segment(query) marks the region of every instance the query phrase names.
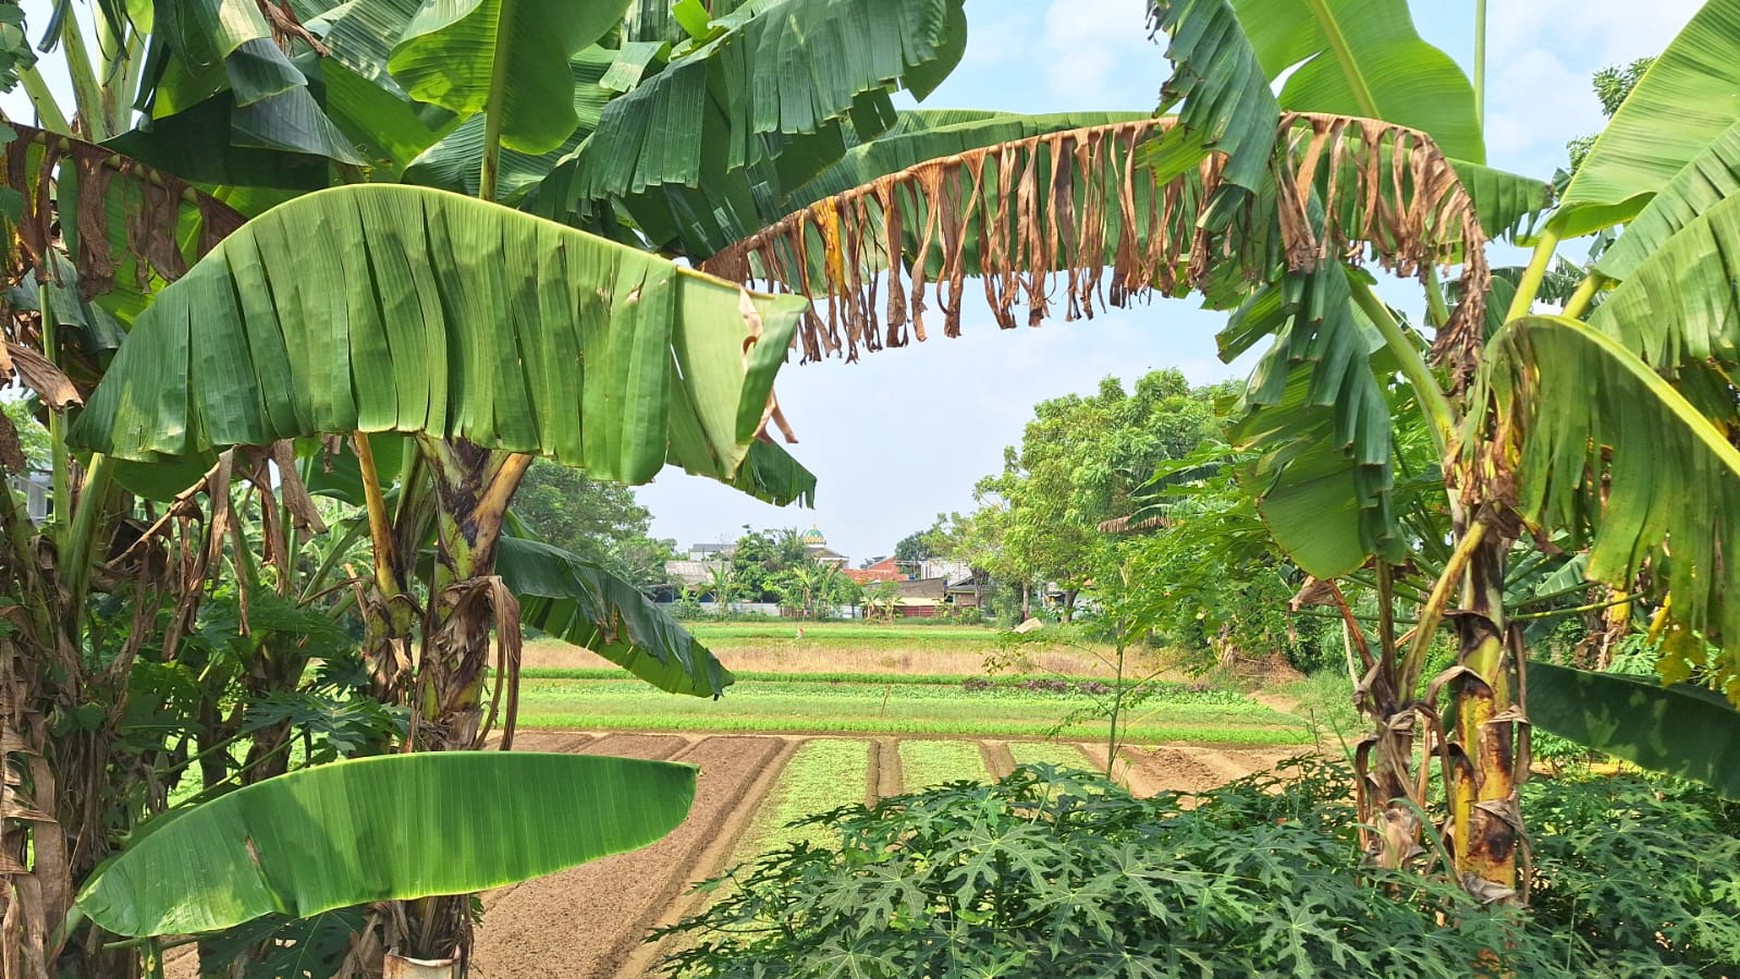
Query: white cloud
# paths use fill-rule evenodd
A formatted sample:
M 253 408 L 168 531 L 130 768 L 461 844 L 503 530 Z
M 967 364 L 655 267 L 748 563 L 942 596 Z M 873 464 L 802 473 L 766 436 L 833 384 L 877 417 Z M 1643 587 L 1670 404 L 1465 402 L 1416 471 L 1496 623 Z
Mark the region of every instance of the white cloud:
M 1151 76 L 1155 90 L 1166 71 L 1160 51 L 1148 40 L 1144 19 L 1146 6 L 1143 0 L 1054 0 L 1046 10 L 1041 38 L 1035 46 L 1043 62 L 1053 97 L 1079 103 L 1083 108 L 1124 103 L 1133 85 Z
M 1536 49 L 1577 53 L 1578 60 L 1588 60 L 1601 65 L 1625 62 L 1657 53 L 1665 47 L 1703 4 L 1701 0 L 1653 0 L 1643 5 L 1631 0 L 1528 0 L 1492 4 L 1489 23 L 1489 43 L 1494 67 L 1509 58 Z

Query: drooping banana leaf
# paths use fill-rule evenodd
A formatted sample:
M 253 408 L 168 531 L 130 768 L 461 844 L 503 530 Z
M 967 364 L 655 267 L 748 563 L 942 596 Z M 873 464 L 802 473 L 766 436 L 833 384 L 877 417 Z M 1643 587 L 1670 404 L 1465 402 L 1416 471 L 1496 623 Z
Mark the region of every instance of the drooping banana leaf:
M 1394 485 L 1391 407 L 1374 371 L 1373 355 L 1383 347 L 1382 338 L 1360 321 L 1351 302 L 1345 269 L 1331 264 L 1310 275 L 1291 276 L 1257 294 L 1232 319 L 1222 341 L 1224 358 L 1236 356 L 1259 337 L 1274 336 L 1273 344 L 1251 376 L 1244 399 L 1245 414 L 1231 432 L 1236 448 L 1257 454 L 1241 474 L 1277 544 L 1299 566 L 1317 578 L 1334 578 L 1359 568 L 1374 553 L 1395 559 L 1405 547 L 1390 496 Z
M 1564 237 L 1581 236 L 1636 217 L 1656 194 L 1668 189 L 1690 167 L 1701 167 L 1700 159 L 1740 121 L 1740 103 L 1733 94 L 1740 86 L 1740 0 L 1708 0 L 1649 68 L 1597 138 L 1574 175 L 1550 226 Z
M 331 433 L 395 431 L 467 439 L 481 446 L 547 456 L 605 479 L 645 483 L 668 462 L 723 481 L 735 480 L 756 434 L 803 301 L 760 296 L 643 252 L 488 203 L 423 188 L 365 184 L 310 194 L 267 212 L 227 238 L 145 312 L 72 432 L 77 445 L 124 459 L 152 461 L 228 446 Z M 802 492 L 795 486 L 769 488 L 783 502 Z
M 766 221 L 756 196 L 781 197 L 767 188 L 796 187 L 838 159 L 852 143 L 873 137 L 895 121 L 889 92 L 903 86 L 922 99 L 959 59 L 965 43 L 965 20 L 958 0 L 756 0 L 713 19 L 708 40 L 674 51 L 670 64 L 609 104 L 594 137 L 560 165 L 528 200 L 534 212 L 566 220 L 604 202 L 622 202 L 654 243 L 678 245 L 695 258 L 706 257 Z
M 23 260 L 49 278 L 48 291 L 62 319 L 80 326 L 89 355 L 119 346 L 119 327 L 131 321 L 166 283 L 180 277 L 198 257 L 242 223 L 241 216 L 210 195 L 200 193 L 174 177 L 118 156 L 110 148 L 15 124 L 16 138 L 6 143 L 1 185 L 19 195 L 19 213 L 6 230 L 21 248 Z M 78 309 L 87 301 L 119 319 L 119 324 L 96 311 Z
M 449 0 L 424 4 L 405 29 L 388 60 L 391 73 L 412 99 L 440 106 L 464 118 L 482 112 L 486 106 L 499 114 L 501 146 L 534 155 L 551 151 L 561 145 L 581 123 L 574 106 L 574 79 L 569 60 L 620 21 L 628 0 Z
M 1732 287 L 1740 270 L 1740 195 L 1714 203 L 1653 248 L 1588 317 L 1591 326 L 1611 336 L 1656 369 L 1675 372 L 1683 365 L 1712 358 L 1730 364 L 1740 361 L 1740 298 Z M 1624 242 L 1634 232 L 1628 227 L 1619 240 Z
M 1740 588 L 1740 516 L 1740 455 L 1723 433 L 1656 372 L 1617 341 L 1581 323 L 1560 317 L 1538 316 L 1515 320 L 1493 339 L 1485 382 L 1507 431 L 1520 442 L 1516 473 L 1520 511 L 1547 529 L 1567 531 L 1573 546 L 1587 544 L 1589 580 L 1630 591 L 1646 565 L 1653 595 L 1669 599 L 1671 620 L 1694 636 L 1708 637 L 1723 649 L 1718 662 L 1709 664 L 1717 681 L 1740 699 L 1740 603 L 1730 599 Z
M 1237 208 L 1264 189 L 1281 111 L 1263 67 L 1229 0 L 1152 0 L 1149 13 L 1154 24 L 1171 38 L 1165 54 L 1175 67 L 1161 91 L 1162 109 L 1177 105 L 1178 124 L 1153 153 L 1157 183 L 1164 183 L 1195 168 L 1202 155 L 1210 151 L 1225 155 L 1224 185 L 1204 212 L 1216 226 L 1223 225 Z
M 1714 692 L 1689 684 L 1663 685 L 1654 678 L 1590 672 L 1530 660 L 1527 666 L 1530 719 L 1536 726 L 1589 747 L 1632 762 L 1644 768 L 1698 781 L 1714 788 L 1726 798 L 1740 801 L 1740 712 Z
M 521 624 L 591 650 L 627 669 L 630 673 L 667 692 L 704 697 L 719 697 L 734 678 L 710 651 L 633 586 L 563 550 L 541 542 L 517 537 L 503 537 L 498 543 L 495 570 L 521 602 Z
M 505 752 L 434 752 L 366 758 L 313 767 L 265 781 L 149 824 L 118 856 L 95 871 L 77 897 L 78 908 L 104 930 L 124 937 L 211 932 L 278 912 L 305 917 L 336 908 L 387 900 L 471 892 L 535 877 L 654 842 L 683 821 L 693 801 L 696 770 L 690 765 L 612 757 Z

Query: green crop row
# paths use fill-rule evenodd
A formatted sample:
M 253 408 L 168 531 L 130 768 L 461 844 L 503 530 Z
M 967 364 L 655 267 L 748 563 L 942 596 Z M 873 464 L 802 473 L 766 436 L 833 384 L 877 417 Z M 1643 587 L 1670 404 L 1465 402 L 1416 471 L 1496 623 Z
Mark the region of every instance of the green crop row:
M 911 792 L 918 791 L 961 779 L 984 781 L 987 775 L 980 747 L 976 742 L 957 740 L 903 740 L 898 744 L 904 790 Z
M 790 822 L 864 800 L 868 788 L 870 741 L 818 737 L 799 745 L 771 792 L 760 807 L 748 832 L 738 844 L 732 864 L 747 862 L 758 855 L 802 842 L 823 846 L 838 843 L 836 835 L 824 826 L 790 827 Z

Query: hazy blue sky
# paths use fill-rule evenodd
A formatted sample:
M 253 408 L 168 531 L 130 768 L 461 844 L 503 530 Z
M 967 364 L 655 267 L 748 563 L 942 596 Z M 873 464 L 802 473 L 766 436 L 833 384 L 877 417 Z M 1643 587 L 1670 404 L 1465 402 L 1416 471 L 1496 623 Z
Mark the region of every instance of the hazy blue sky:
M 889 552 L 900 537 L 929 525 L 937 512 L 970 509 L 974 481 L 1001 467 L 1004 446 L 1018 442 L 1033 402 L 1071 392 L 1092 392 L 1107 374 L 1129 382 L 1149 370 L 1175 366 L 1196 383 L 1242 376 L 1248 364 L 1223 365 L 1215 358 L 1213 335 L 1223 318 L 1183 300 L 1102 314 L 1093 321 L 1004 332 L 969 301 L 961 339 L 935 337 L 926 344 L 875 354 L 852 366 L 838 361 L 785 368 L 777 390 L 801 442 L 791 449 L 820 479 L 816 510 L 772 508 L 708 481 L 670 471 L 638 494 L 655 515 L 654 533 L 687 544 L 733 539 L 743 527 L 820 526 L 834 548 L 859 560 Z M 1490 164 L 1546 178 L 1563 162 L 1566 140 L 1599 129 L 1602 117 L 1587 80 L 1598 68 L 1660 51 L 1699 6 L 1699 0 L 1493 0 L 1490 4 L 1487 139 Z M 1034 113 L 1094 109 L 1151 110 L 1167 68 L 1161 49 L 1148 41 L 1143 23 L 1144 0 L 966 0 L 971 39 L 962 65 L 925 105 Z M 1465 65 L 1471 63 L 1473 0 L 1412 0 L 1421 34 Z M 24 0 L 33 37 L 45 22 L 47 0 Z M 1397 304 L 1417 304 L 1417 288 L 1401 283 L 1385 290 Z M 28 105 L 16 91 L 0 105 L 28 119 Z
M 1090 393 L 1107 374 L 1129 382 L 1150 370 L 1174 366 L 1199 383 L 1245 374 L 1216 360 L 1212 336 L 1222 319 L 1180 299 L 1101 315 L 1093 321 L 1003 332 L 969 301 L 961 336 L 871 355 L 853 365 L 835 361 L 784 368 L 777 391 L 801 441 L 790 449 L 819 477 L 816 510 L 776 509 L 702 480 L 671 473 L 638 492 L 655 516 L 654 533 L 687 543 L 734 538 L 744 525 L 820 527 L 834 548 L 858 560 L 888 552 L 901 536 L 929 525 L 936 512 L 970 509 L 973 482 L 1001 467 L 1004 446 L 1018 442 L 1033 402 L 1071 392 Z M 1699 6 L 1698 0 L 1659 0 L 1643 6 L 1619 0 L 1494 0 L 1489 5 L 1487 138 L 1490 164 L 1546 178 L 1563 162 L 1566 140 L 1599 129 L 1602 115 L 1587 79 L 1598 68 L 1660 51 Z M 969 44 L 962 66 L 924 105 L 1040 112 L 1091 109 L 1151 110 L 1168 65 L 1143 28 L 1144 0 L 968 0 Z M 1413 0 L 1420 33 L 1466 66 L 1472 62 L 1473 0 Z M 1412 287 L 1387 290 L 1401 304 Z

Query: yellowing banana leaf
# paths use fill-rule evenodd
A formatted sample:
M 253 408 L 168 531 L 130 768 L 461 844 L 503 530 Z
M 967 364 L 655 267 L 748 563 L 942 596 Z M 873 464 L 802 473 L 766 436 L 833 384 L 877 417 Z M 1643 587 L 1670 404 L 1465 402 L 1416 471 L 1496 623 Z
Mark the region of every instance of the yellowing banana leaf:
M 1646 565 L 1654 595 L 1671 594 L 1671 615 L 1678 625 L 1721 644 L 1721 660 L 1710 664 L 1716 686 L 1740 672 L 1740 603 L 1732 599 L 1740 590 L 1740 512 L 1740 455 L 1724 434 L 1656 372 L 1617 341 L 1581 323 L 1560 317 L 1538 316 L 1514 320 L 1492 342 L 1485 381 L 1509 432 L 1520 441 L 1517 477 L 1521 512 L 1550 530 L 1567 530 L 1573 544 L 1589 547 L 1588 578 L 1612 587 L 1630 589 Z
M 722 481 L 735 480 L 757 431 L 803 300 L 752 296 L 739 288 L 643 252 L 488 203 L 423 188 L 367 184 L 322 191 L 274 208 L 227 238 L 146 310 L 71 435 L 81 447 L 125 459 L 155 461 L 223 447 L 332 433 L 395 431 L 469 440 L 485 447 L 540 454 L 590 471 L 598 478 L 634 483 L 650 480 L 667 462 Z M 771 487 L 772 495 L 790 500 L 802 487 Z
M 258 783 L 147 825 L 119 855 L 95 871 L 77 897 L 78 908 L 101 928 L 121 936 L 209 933 L 277 912 L 305 918 L 326 910 L 371 902 L 470 892 L 536 877 L 653 842 L 683 822 L 693 801 L 696 771 L 692 766 L 614 757 L 503 752 L 433 752 L 368 758 L 313 767 Z

